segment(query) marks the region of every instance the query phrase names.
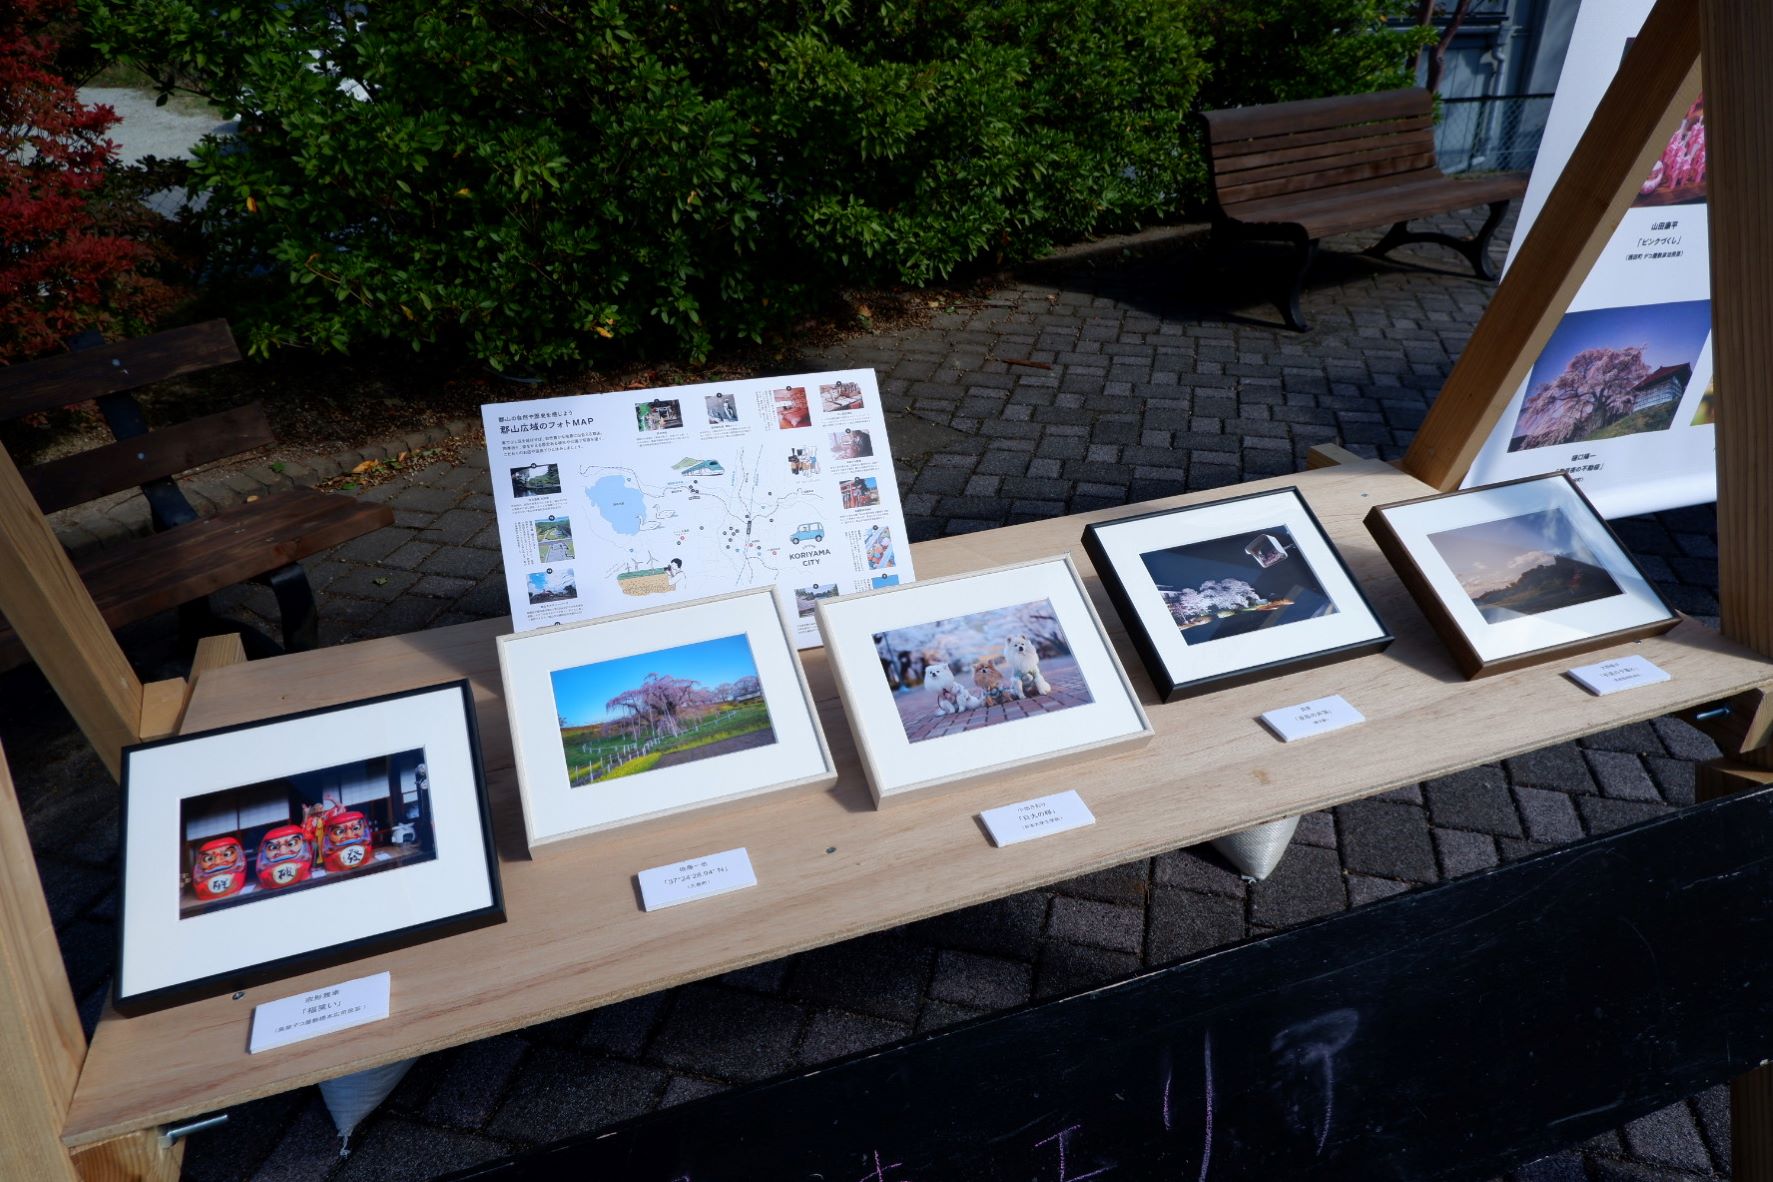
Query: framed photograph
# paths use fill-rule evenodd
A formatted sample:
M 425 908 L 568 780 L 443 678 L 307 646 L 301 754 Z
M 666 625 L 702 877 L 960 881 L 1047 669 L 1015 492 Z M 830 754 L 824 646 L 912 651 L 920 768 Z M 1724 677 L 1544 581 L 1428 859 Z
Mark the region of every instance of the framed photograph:
M 1084 531 L 1083 543 L 1163 699 L 1167 701 L 1382 650 L 1392 639 L 1296 487 L 1093 524 Z
M 1365 519 L 1368 528 L 1468 678 L 1480 677 L 1660 633 L 1673 627 L 1679 619 L 1639 570 L 1613 532 L 1567 474 L 1557 472 L 1374 508 Z
M 919 790 L 961 785 L 1023 766 L 1077 758 L 1150 741 L 1152 728 L 1068 555 L 973 574 L 936 579 L 817 601 L 818 622 L 877 805 Z
M 115 1007 L 126 1015 L 297 973 L 504 920 L 470 688 L 461 681 L 269 720 L 136 745 L 123 752 L 121 905 Z
M 772 588 L 761 588 L 593 621 L 499 638 L 499 652 L 528 839 L 531 848 L 611 827 L 785 788 L 831 785 L 838 776 L 795 652 L 791 628 Z M 815 586 L 797 593 L 797 598 L 828 593 Z

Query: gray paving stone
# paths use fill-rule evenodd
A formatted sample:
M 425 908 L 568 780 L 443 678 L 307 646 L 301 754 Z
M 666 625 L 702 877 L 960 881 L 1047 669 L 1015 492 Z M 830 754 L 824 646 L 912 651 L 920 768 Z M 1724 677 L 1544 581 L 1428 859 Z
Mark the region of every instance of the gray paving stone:
M 651 1110 L 664 1089 L 667 1074 L 655 1069 L 551 1047 L 533 1050 L 530 1070 L 523 1071 L 485 1130 L 492 1135 L 520 1143 L 543 1143 L 589 1131 Z
M 639 1059 L 648 1039 L 657 1024 L 669 994 L 650 994 L 593 1010 L 587 1015 L 580 1040 L 582 1047 L 634 1059 Z
M 1670 808 L 1658 800 L 1654 802 L 1619 800 L 1594 797 L 1578 797 L 1577 802 L 1578 809 L 1589 832 L 1598 835 L 1666 815 Z
M 929 994 L 932 999 L 980 1010 L 1006 1009 L 1027 1001 L 1031 991 L 1032 967 L 1026 962 L 950 950 L 937 953 Z
M 1436 828 L 1433 834 L 1445 876 L 1449 878 L 1456 877 L 1498 865 L 1500 858 L 1495 838 L 1488 834 Z
M 1139 971 L 1142 966 L 1140 958 L 1134 954 L 1051 939 L 1044 947 L 1036 972 L 1035 997 L 1039 1000 L 1093 988 Z
M 330 1117 L 317 1091 L 307 1092 L 306 1099 L 267 1158 L 251 1173 L 252 1182 L 323 1182 L 340 1164 L 340 1143 Z
M 1573 744 L 1561 744 L 1507 760 L 1505 766 L 1513 784 L 1541 788 L 1555 789 L 1561 792 L 1592 792 L 1596 789 L 1580 750 Z
M 1528 837 L 1538 842 L 1565 842 L 1578 839 L 1584 834 L 1571 797 L 1561 792 L 1529 787 L 1516 787 L 1515 792 L 1524 818 Z
M 845 1012 L 837 1009 L 822 1009 L 815 1012 L 807 1024 L 795 1053 L 796 1064 L 810 1066 L 829 1062 L 855 1053 L 880 1047 L 906 1037 L 911 1031 L 909 1026 Z
M 1346 877 L 1346 886 L 1351 906 L 1359 906 L 1393 896 L 1411 889 L 1411 884 L 1390 879 L 1350 873 Z
M 1144 919 L 1141 908 L 1060 896 L 1053 899 L 1048 928 L 1049 937 L 1135 954 L 1142 948 Z
M 1597 784 L 1604 795 L 1618 799 L 1661 802 L 1662 798 L 1644 764 L 1637 755 L 1614 750 L 1589 750 L 1585 755 Z
M 1718 758 L 1721 754 L 1715 742 L 1703 733 L 1684 721 L 1671 717 L 1663 717 L 1652 720 L 1651 725 L 1670 755 L 1679 758 L 1702 762 Z
M 1111 903 L 1142 905 L 1150 887 L 1150 866 L 1146 861 L 1125 864 L 1059 882 L 1050 889 L 1059 894 Z
M 651 1046 L 651 1059 L 670 1067 L 737 1081 L 758 1080 L 786 1068 L 804 1016 L 801 1008 L 779 1000 L 709 985 L 697 985 L 685 987 L 674 1000 L 673 1008 Z
M 1627 1146 L 1633 1154 L 1651 1162 L 1673 1166 L 1694 1171 L 1710 1171 L 1712 1162 L 1688 1104 L 1682 1102 L 1628 1123 L 1622 1132 Z
M 853 1011 L 898 1021 L 912 1021 L 918 1013 L 932 959 L 931 950 L 900 935 L 890 933 L 863 937 L 807 952 L 798 956 L 787 988 L 794 995 Z
M 1301 845 L 1295 843 L 1267 879 L 1253 884 L 1250 889 L 1250 917 L 1252 922 L 1274 927 L 1290 926 L 1342 910 L 1347 906 L 1342 878 L 1342 865 L 1335 850 Z
M 712 1081 L 688 1076 L 672 1076 L 668 1084 L 659 1105 L 661 1109 L 666 1108 L 727 1090 L 727 1085 Z
M 1032 961 L 1043 933 L 1049 898 L 1041 892 L 1026 892 L 932 918 L 907 929 L 908 934 L 928 943 Z
M 1237 898 L 1178 889 L 1159 889 L 1153 893 L 1148 914 L 1147 959 L 1151 965 L 1162 964 L 1240 940 L 1247 935 L 1243 901 Z
M 528 1043 L 512 1035 L 501 1035 L 462 1046 L 435 1058 L 441 1060 L 441 1071 L 423 1111 L 424 1118 L 432 1123 L 477 1129 L 486 1123 L 529 1049 Z
M 1202 846 L 1161 855 L 1154 860 L 1154 878 L 1157 885 L 1180 887 L 1199 892 L 1243 899 L 1247 892 L 1247 884 L 1219 855 L 1208 847 Z
M 1439 877 L 1424 809 L 1414 805 L 1369 799 L 1342 806 L 1336 810 L 1341 843 L 1342 864 L 1350 871 L 1417 882 L 1434 882 Z
M 1430 816 L 1435 824 L 1466 830 L 1474 830 L 1498 836 L 1521 836 L 1521 822 L 1501 768 L 1494 765 L 1486 765 L 1428 782 L 1423 787 Z

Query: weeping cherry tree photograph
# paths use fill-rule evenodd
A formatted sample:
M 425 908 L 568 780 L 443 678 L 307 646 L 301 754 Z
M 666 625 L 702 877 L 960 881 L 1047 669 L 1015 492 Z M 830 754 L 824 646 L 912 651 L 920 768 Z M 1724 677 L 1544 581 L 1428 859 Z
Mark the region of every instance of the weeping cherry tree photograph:
M 559 727 L 571 785 L 579 787 L 773 744 L 776 739 L 748 638 L 739 634 L 552 672 L 551 678 Z
M 1532 369 L 1528 389 L 1507 448 L 1510 452 L 1621 437 L 1670 427 L 1712 326 L 1709 299 L 1575 312 L 1565 316 Z

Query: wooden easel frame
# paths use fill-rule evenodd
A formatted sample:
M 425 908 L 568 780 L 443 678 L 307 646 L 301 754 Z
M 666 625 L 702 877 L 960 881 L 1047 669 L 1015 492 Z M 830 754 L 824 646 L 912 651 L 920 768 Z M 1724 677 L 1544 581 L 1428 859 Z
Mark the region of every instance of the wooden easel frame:
M 1452 488 L 1494 425 L 1698 88 L 1701 43 L 1710 69 L 1711 140 L 1718 147 L 1711 185 L 1714 251 L 1715 362 L 1727 396 L 1719 410 L 1718 451 L 1722 601 L 1725 633 L 1762 656 L 1773 653 L 1773 551 L 1762 523 L 1773 504 L 1773 397 L 1752 384 L 1773 365 L 1773 237 L 1758 216 L 1761 181 L 1773 179 L 1773 148 L 1757 133 L 1773 123 L 1773 81 L 1758 64 L 1773 56 L 1773 11 L 1732 0 L 1701 0 L 1699 24 L 1688 0 L 1660 0 L 1406 459 L 1405 469 L 1434 488 Z M 8 1105 L 0 1106 L 0 1175 L 49 1179 L 176 1178 L 182 1152 L 149 1127 L 69 1151 L 61 1138 L 68 1107 L 87 1051 L 11 782 L 0 769 L 0 1072 L 13 1084 Z M 192 679 L 143 685 L 130 668 L 9 459 L 0 452 L 0 607 L 108 767 L 115 773 L 124 744 L 177 731 L 195 679 L 206 668 L 239 660 L 238 642 L 206 642 Z M 1707 769 L 1708 784 L 1764 782 L 1773 775 L 1764 747 L 1773 713 L 1764 686 L 1738 695 L 1721 741 L 1743 762 Z M 1773 1182 L 1773 1078 L 1764 1069 L 1736 1084 L 1736 1170 L 1739 1178 Z M 1327 447 L 1314 458 L 1314 467 L 1347 455 Z

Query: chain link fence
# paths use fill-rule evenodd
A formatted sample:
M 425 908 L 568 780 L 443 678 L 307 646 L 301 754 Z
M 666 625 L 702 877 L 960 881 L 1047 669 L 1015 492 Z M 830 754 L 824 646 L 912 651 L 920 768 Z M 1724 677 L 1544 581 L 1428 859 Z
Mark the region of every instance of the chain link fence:
M 1525 171 L 1533 166 L 1553 97 L 1550 93 L 1441 99 L 1442 118 L 1436 130 L 1436 144 L 1440 165 L 1447 174 L 1472 171 Z

